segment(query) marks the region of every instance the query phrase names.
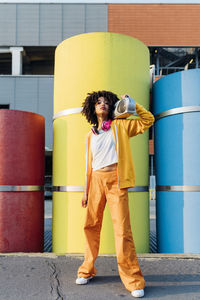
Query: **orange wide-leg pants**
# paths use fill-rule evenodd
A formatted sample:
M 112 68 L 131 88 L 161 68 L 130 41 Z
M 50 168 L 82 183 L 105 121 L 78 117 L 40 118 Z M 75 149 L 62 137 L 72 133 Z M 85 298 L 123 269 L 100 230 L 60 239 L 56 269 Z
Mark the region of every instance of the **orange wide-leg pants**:
M 112 219 L 114 230 L 116 251 L 119 274 L 126 288 L 131 292 L 136 289 L 144 289 L 145 283 L 144 278 L 140 269 L 138 262 L 135 248 L 131 230 L 128 201 L 128 189 L 119 189 L 118 186 L 117 170 L 105 172 L 103 171 L 93 171 L 89 191 L 85 226 L 84 229 L 86 240 L 85 260 L 78 270 L 78 277 L 82 277 L 87 278 L 96 275 L 97 271 L 94 265 L 96 259 L 98 255 L 100 239 L 100 233 L 102 224 L 103 214 L 106 202 L 108 203 Z

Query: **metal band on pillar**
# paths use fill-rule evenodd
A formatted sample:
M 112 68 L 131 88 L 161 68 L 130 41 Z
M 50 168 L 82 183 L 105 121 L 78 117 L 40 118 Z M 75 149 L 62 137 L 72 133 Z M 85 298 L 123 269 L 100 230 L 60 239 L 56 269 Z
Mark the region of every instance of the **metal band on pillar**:
M 186 107 L 181 107 L 175 108 L 168 110 L 165 111 L 156 115 L 155 116 L 155 120 L 157 121 L 162 118 L 173 115 L 186 113 L 195 112 L 200 112 L 200 106 L 184 106 Z
M 149 186 L 136 186 L 132 188 L 128 188 L 128 192 L 148 192 L 149 190 Z
M 30 191 L 28 192 L 39 191 L 44 191 L 44 186 L 32 185 L 15 185 L 17 186 L 11 185 L 0 185 L 0 192 L 26 192 Z
M 52 189 L 53 192 L 84 192 L 84 187 L 82 186 L 53 186 Z
M 82 192 L 84 191 L 84 187 L 82 186 L 53 186 L 53 189 L 52 187 L 53 192 Z M 134 188 L 130 188 L 129 187 L 128 192 L 147 192 L 149 191 L 149 187 L 147 186 L 135 186 Z
M 82 111 L 82 107 L 77 107 L 79 108 L 66 109 L 61 111 L 57 113 L 53 116 L 53 121 L 58 118 L 61 117 L 77 113 L 81 113 Z
M 173 191 L 178 192 L 176 191 L 185 192 L 200 192 L 200 185 L 189 185 L 177 186 L 179 185 L 175 186 L 170 185 L 168 186 L 162 186 L 158 185 L 156 188 L 157 191 Z

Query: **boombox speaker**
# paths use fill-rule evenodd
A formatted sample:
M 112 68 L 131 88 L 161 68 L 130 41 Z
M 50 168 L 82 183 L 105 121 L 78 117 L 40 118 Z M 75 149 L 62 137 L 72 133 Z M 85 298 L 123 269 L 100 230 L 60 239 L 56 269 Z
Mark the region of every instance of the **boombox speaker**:
M 127 95 L 126 94 L 125 98 L 120 100 L 116 102 L 114 112 L 114 118 L 126 118 L 133 114 L 136 114 L 136 102 L 131 98 Z

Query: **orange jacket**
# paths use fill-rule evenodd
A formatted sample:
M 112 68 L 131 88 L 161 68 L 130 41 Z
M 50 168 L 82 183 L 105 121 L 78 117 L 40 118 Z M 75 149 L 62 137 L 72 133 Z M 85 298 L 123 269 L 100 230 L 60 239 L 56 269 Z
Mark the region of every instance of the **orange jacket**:
M 136 103 L 136 111 L 140 118 L 134 119 L 114 119 L 111 123 L 111 127 L 115 141 L 116 149 L 118 156 L 118 182 L 119 188 L 125 188 L 134 187 L 135 181 L 135 175 L 130 146 L 129 142 L 129 138 L 138 135 L 136 134 L 141 134 L 146 130 L 153 124 L 154 120 L 154 116 L 142 106 Z M 87 134 L 88 135 L 86 139 L 86 159 L 85 182 L 85 194 L 88 195 L 90 182 L 92 171 L 92 152 L 90 147 L 92 131 Z

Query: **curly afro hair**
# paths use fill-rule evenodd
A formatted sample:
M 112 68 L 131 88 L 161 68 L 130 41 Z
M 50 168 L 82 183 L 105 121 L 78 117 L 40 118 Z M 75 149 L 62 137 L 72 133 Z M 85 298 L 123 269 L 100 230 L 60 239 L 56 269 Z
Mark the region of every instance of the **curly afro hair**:
M 109 106 L 109 110 L 108 119 L 113 120 L 113 116 L 114 106 L 115 104 L 119 99 L 116 94 L 113 93 L 109 91 L 107 91 L 101 90 L 103 91 L 91 92 L 93 93 L 88 93 L 88 95 L 82 104 L 83 110 L 82 109 L 82 114 L 86 117 L 87 121 L 91 124 L 98 126 L 98 122 L 97 117 L 95 111 L 95 105 L 97 102 L 99 97 L 104 97 L 108 102 Z

